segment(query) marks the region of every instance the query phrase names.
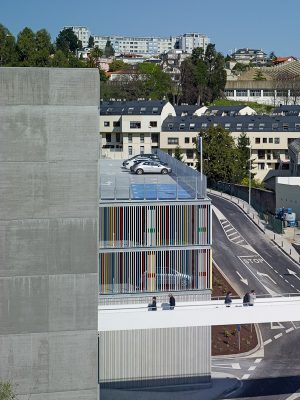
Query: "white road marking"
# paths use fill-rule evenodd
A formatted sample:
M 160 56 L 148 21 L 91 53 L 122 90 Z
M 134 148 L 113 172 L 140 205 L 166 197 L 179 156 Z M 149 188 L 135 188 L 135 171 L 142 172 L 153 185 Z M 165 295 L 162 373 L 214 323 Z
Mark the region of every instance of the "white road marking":
M 244 374 L 241 379 L 243 380 L 247 380 L 250 376 L 250 374 Z
M 283 335 L 284 334 L 280 333 L 276 335 L 275 334 L 274 339 L 277 339 Z
M 294 288 L 295 286 L 291 284 L 289 285 Z
M 248 280 L 247 279 L 242 277 L 240 273 L 237 271 L 236 272 L 240 278 L 241 282 L 242 282 L 248 286 Z
M 227 237 L 230 238 L 232 236 L 237 234 L 236 230 L 235 232 L 228 234 Z M 232 239 L 233 238 L 229 239 L 232 240 Z
M 278 275 L 282 278 L 284 277 L 280 274 Z
M 253 362 L 257 364 L 259 363 L 263 360 L 260 358 L 257 359 Z
M 270 325 L 271 329 L 283 329 L 285 328 L 284 325 L 283 325 L 279 322 L 271 322 Z
M 227 230 L 224 229 L 224 230 L 226 234 L 231 231 L 236 229 L 232 227 L 233 228 L 231 228 Z
M 212 367 L 215 367 L 229 369 L 233 369 L 237 370 L 241 369 L 241 367 L 239 363 L 236 363 L 220 364 L 216 363 L 218 364 L 213 364 Z
M 300 387 L 297 391 L 285 399 L 286 400 L 295 400 L 300 399 L 300 393 L 299 395 L 300 389 Z
M 256 273 L 260 276 L 263 276 L 268 278 L 276 285 L 278 284 L 267 274 L 258 272 Z
M 244 239 L 243 239 L 238 242 L 235 243 L 238 244 L 245 242 L 244 241 Z
M 284 332 L 288 333 L 294 331 L 294 328 L 292 327 L 288 329 Z
M 266 345 L 272 342 L 272 339 L 269 339 L 265 341 L 264 344 L 265 345 Z
M 248 369 L 248 371 L 254 371 L 256 368 L 256 366 L 250 366 Z
M 287 283 L 289 283 L 289 281 L 285 279 L 283 280 Z

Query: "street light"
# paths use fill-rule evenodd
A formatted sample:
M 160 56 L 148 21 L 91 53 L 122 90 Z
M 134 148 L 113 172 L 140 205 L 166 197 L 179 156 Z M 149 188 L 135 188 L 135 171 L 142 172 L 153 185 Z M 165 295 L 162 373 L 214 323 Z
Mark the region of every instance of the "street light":
M 248 211 L 250 215 L 251 201 L 251 179 L 252 161 L 256 160 L 254 159 L 256 158 L 252 159 L 251 157 L 252 153 L 252 148 L 251 144 L 250 144 L 245 147 L 249 148 L 249 160 L 247 160 L 249 163 L 249 183 L 248 204 L 249 206 Z

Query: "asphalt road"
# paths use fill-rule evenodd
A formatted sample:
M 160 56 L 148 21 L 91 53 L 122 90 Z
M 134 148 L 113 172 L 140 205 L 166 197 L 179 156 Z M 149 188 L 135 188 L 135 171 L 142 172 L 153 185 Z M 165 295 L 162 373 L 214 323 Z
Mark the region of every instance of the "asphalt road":
M 292 261 L 277 248 L 248 218 L 238 207 L 224 199 L 211 195 L 213 206 L 216 207 L 213 217 L 213 258 L 222 269 L 235 287 L 241 294 L 251 289 L 255 289 L 258 296 L 300 292 L 300 266 Z M 253 354 L 253 357 L 221 358 L 214 358 L 212 364 L 213 371 L 227 371 L 242 380 L 242 386 L 240 390 L 231 394 L 227 398 L 248 400 L 291 400 L 300 399 L 300 392 L 295 394 L 300 388 L 300 321 L 281 324 L 260 324 L 261 333 L 264 344 L 264 356 Z

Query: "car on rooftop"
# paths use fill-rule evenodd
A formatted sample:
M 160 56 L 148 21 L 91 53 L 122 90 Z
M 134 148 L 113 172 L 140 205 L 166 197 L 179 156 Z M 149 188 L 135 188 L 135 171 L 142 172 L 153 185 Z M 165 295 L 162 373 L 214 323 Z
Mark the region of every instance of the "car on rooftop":
M 166 165 L 160 163 L 155 161 L 149 160 L 144 160 L 146 161 L 139 162 L 130 168 L 131 172 L 140 175 L 147 173 L 160 174 L 168 174 L 172 172 L 172 169 Z
M 160 158 L 155 154 L 151 153 L 147 153 L 145 154 L 139 154 L 132 157 L 128 159 L 123 161 L 122 165 L 124 166 L 122 167 L 127 167 L 127 166 L 130 162 L 131 166 L 133 164 L 131 163 L 133 160 L 146 158 L 149 159 L 157 160 Z

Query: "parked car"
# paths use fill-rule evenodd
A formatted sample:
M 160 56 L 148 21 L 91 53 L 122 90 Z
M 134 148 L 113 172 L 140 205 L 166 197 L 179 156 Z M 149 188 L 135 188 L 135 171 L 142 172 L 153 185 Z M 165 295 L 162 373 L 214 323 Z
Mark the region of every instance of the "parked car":
M 158 174 L 159 173 L 163 174 L 167 174 L 172 172 L 171 168 L 158 162 L 147 160 L 148 161 L 143 161 L 136 164 L 132 167 L 131 171 L 136 174 L 140 175 L 146 173 L 154 173 Z
M 157 161 L 157 163 L 159 159 L 156 159 L 154 160 L 148 157 L 144 157 L 140 156 L 140 157 L 135 158 L 126 162 L 125 167 L 127 169 L 132 169 L 130 168 L 138 163 L 146 161 Z
M 152 273 L 148 274 L 146 271 L 144 274 L 144 286 L 147 287 L 147 279 L 154 277 L 157 287 L 161 289 L 172 290 L 178 290 L 192 288 L 192 276 L 187 274 L 181 273 L 173 268 L 165 268 L 161 272 L 154 275 Z
M 122 165 L 125 167 L 126 167 L 127 163 L 138 158 L 146 158 L 156 160 L 160 159 L 159 158 L 156 154 L 150 153 L 142 154 L 136 155 L 128 159 L 123 161 Z

